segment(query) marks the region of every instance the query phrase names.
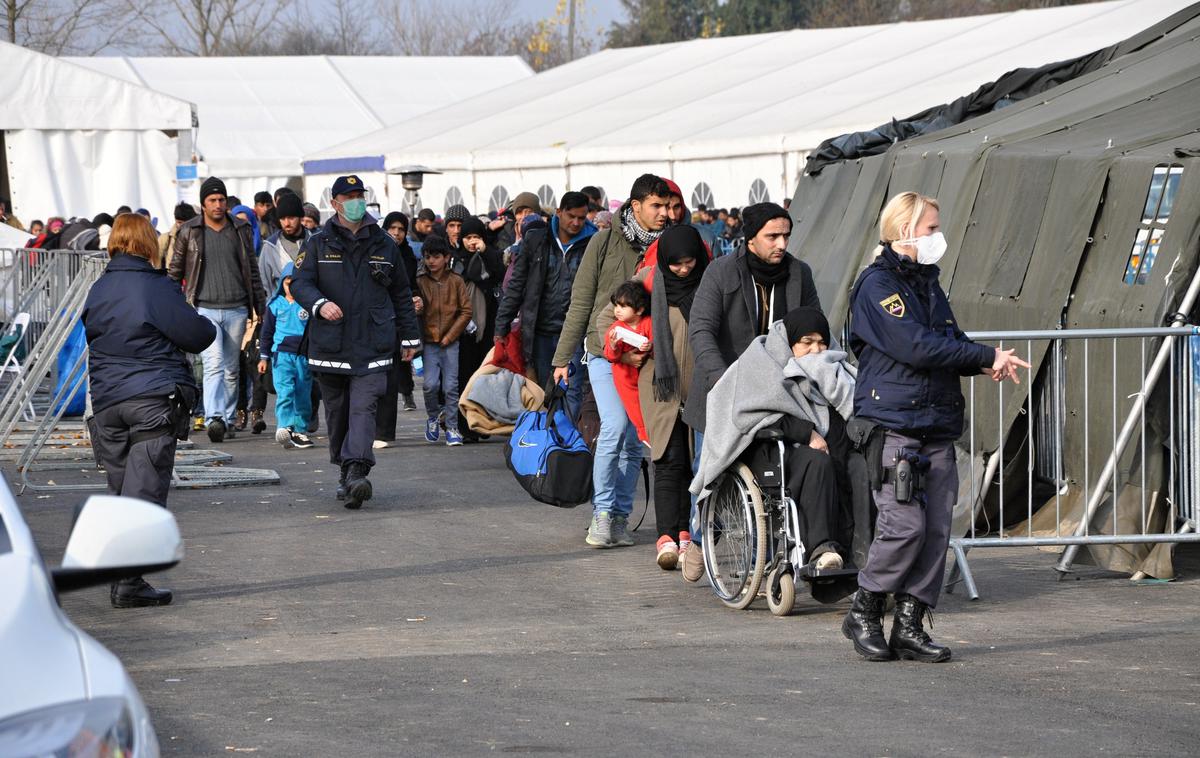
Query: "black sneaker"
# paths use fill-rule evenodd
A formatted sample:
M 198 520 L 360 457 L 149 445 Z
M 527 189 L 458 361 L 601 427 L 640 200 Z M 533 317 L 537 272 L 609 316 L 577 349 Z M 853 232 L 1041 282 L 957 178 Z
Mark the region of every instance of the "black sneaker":
M 290 440 L 293 446 L 297 448 L 310 448 L 314 446 L 314 444 L 310 438 L 303 433 L 293 431 L 289 431 Z
M 150 585 L 141 577 L 127 580 L 122 580 L 110 586 L 110 601 L 113 607 L 120 608 L 146 607 L 167 605 L 171 603 L 173 598 L 173 593 L 169 590 L 156 589 Z
M 209 421 L 207 428 L 207 433 L 211 442 L 216 443 L 220 443 L 224 441 L 228 430 L 224 421 L 219 418 L 215 418 Z
M 416 405 L 412 394 L 407 394 L 402 397 L 404 411 L 416 411 Z

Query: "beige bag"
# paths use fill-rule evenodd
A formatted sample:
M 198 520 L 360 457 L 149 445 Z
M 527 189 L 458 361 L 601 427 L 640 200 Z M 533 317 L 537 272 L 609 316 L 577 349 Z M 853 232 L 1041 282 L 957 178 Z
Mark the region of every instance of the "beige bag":
M 499 373 L 502 369 L 492 363 L 494 349 L 488 351 L 480 368 L 472 376 L 464 388 L 459 401 L 459 408 L 466 419 L 470 429 L 479 434 L 492 435 L 511 434 L 515 425 L 498 422 L 486 413 L 483 407 L 466 399 L 470 394 L 477 377 Z M 522 404 L 528 410 L 540 410 L 543 406 L 545 398 L 543 389 L 525 376 L 521 393 Z

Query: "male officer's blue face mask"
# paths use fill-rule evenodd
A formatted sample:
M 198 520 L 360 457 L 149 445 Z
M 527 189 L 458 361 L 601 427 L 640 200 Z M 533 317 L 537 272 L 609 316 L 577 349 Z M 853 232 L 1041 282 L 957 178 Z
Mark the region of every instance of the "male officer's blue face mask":
M 352 223 L 356 223 L 362 219 L 366 212 L 366 202 L 365 198 L 355 198 L 346 200 L 342 202 L 342 214 L 346 219 Z

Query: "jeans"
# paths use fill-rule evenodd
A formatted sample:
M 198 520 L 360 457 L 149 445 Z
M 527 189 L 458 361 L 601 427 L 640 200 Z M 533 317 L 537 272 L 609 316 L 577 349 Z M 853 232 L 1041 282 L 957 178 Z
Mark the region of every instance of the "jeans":
M 545 389 L 553 373 L 552 359 L 559 342 L 557 335 L 535 335 L 532 357 L 533 366 L 539 385 Z M 567 387 L 567 410 L 573 421 L 578 421 L 588 382 L 582 366 L 583 351 L 581 347 L 576 350 L 569 364 L 574 369 Z
M 633 511 L 633 501 L 644 448 L 617 392 L 610 363 L 602 356 L 589 354 L 587 364 L 588 374 L 600 418 L 601 429 L 596 441 L 593 469 L 593 509 L 596 514 L 606 513 L 627 517 Z
M 203 400 L 205 412 L 209 418 L 220 418 L 230 425 L 234 420 L 238 395 L 238 382 L 241 358 L 241 343 L 246 328 L 247 308 L 216 309 L 201 307 L 196 311 L 216 326 L 217 336 L 211 345 L 202 352 L 203 370 Z
M 437 343 L 425 342 L 423 349 L 424 375 L 423 380 L 424 405 L 429 419 L 444 418 L 448 427 L 456 422 L 459 394 L 458 374 L 460 357 L 460 343 L 456 341 L 449 346 L 443 347 Z M 439 401 L 439 389 L 444 395 L 446 401 L 444 407 Z
M 690 532 L 691 538 L 694 544 L 702 546 L 702 523 L 697 505 L 697 500 L 695 495 L 691 495 Z M 693 472 L 698 471 L 703 441 L 703 433 L 694 431 L 694 448 L 695 452 L 693 462 Z
M 291 429 L 304 434 L 311 414 L 311 391 L 312 379 L 305 357 L 291 353 L 281 352 L 273 357 L 273 373 L 276 390 L 275 414 L 278 427 Z

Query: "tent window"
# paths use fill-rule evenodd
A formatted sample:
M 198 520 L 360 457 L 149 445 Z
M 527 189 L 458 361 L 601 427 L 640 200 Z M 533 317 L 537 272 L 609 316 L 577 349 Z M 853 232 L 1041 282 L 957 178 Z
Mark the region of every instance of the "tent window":
M 691 204 L 693 208 L 697 208 L 702 205 L 706 208 L 712 208 L 714 204 L 713 194 L 708 184 L 704 182 L 699 182 L 693 190 L 691 197 Z
M 1183 173 L 1183 166 L 1163 164 L 1155 167 L 1149 186 L 1141 220 L 1134 239 L 1123 279 L 1124 284 L 1146 284 L 1160 247 Z
M 755 179 L 749 191 L 748 200 L 750 204 L 756 204 L 770 201 L 769 192 L 766 183 L 760 179 Z
M 539 189 L 537 194 L 540 202 L 543 208 L 548 211 L 557 208 L 557 199 L 554 190 L 548 185 L 542 185 Z
M 448 209 L 452 206 L 457 205 L 465 205 L 463 196 L 459 188 L 455 186 L 451 186 L 445 195 L 444 209 Z
M 506 188 L 502 186 L 495 186 L 492 191 L 489 198 L 489 213 L 498 213 L 506 209 L 509 203 L 509 194 Z

